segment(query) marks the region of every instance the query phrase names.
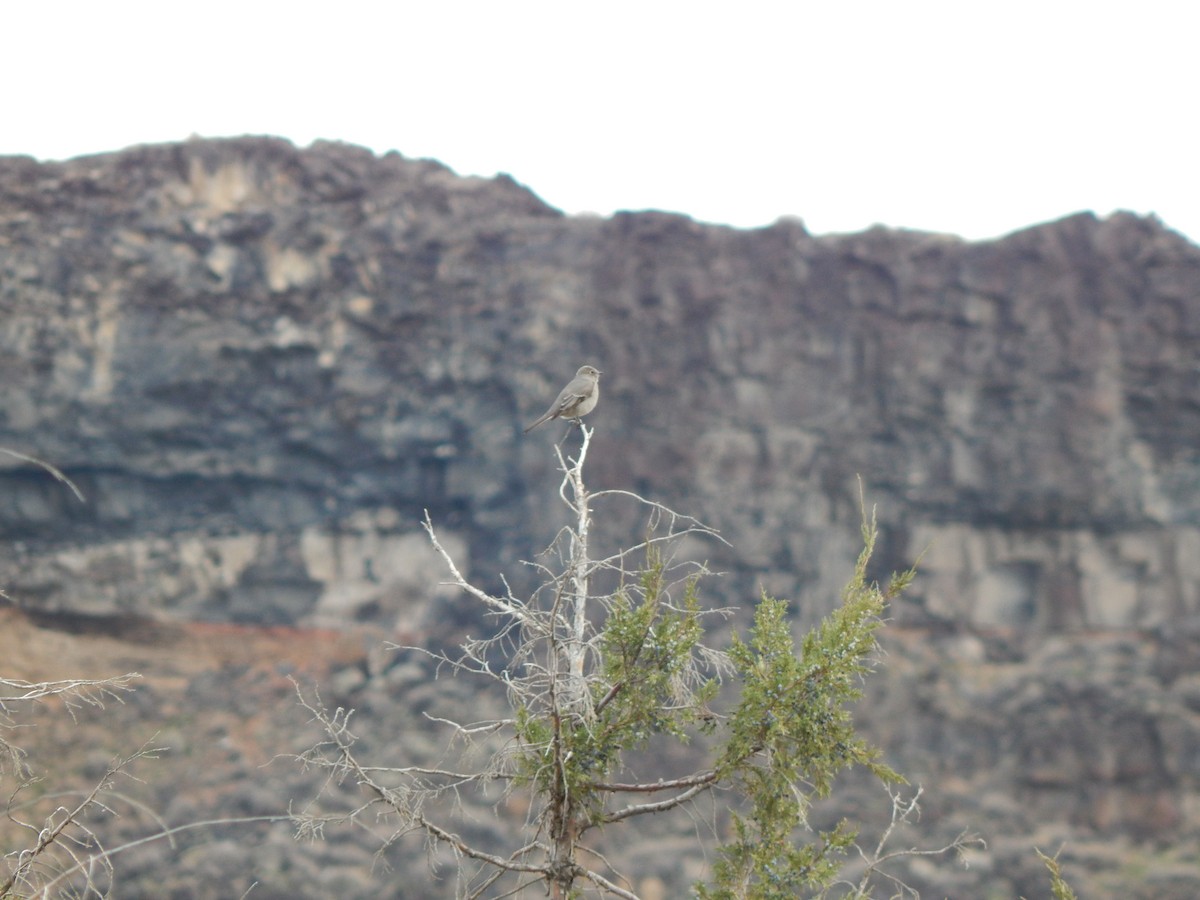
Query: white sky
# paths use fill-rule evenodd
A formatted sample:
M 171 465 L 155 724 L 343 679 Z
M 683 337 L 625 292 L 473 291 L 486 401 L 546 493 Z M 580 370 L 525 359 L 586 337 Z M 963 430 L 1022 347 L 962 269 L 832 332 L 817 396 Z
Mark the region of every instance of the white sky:
M 1155 212 L 1169 226 L 1200 242 L 1200 4 L 1187 0 L 1036 0 L 879 0 L 783 0 L 535 2 L 531 0 L 340 2 L 254 0 L 14 2 L 0 4 L 0 153 L 57 159 L 144 143 L 249 133 L 282 135 L 302 146 L 324 137 L 441 161 L 462 174 L 509 173 L 554 206 L 571 213 L 653 208 L 684 212 L 700 220 L 752 227 L 796 215 L 815 233 L 858 230 L 878 223 L 986 238 L 1081 210 Z

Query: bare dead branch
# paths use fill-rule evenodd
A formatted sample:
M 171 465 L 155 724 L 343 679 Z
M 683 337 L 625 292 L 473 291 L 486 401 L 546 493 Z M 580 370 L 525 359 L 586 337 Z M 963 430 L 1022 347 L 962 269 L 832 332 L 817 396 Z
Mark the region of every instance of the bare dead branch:
M 623 889 L 614 884 L 593 871 L 581 866 L 578 874 L 610 893 L 625 900 L 639 900 L 637 895 Z
M 0 453 L 40 467 L 69 488 L 80 502 L 86 502 L 86 498 L 76 484 L 57 468 L 49 463 L 34 457 L 0 446 Z
M 853 892 L 850 896 L 856 900 L 864 900 L 871 896 L 871 885 L 874 878 L 883 878 L 892 883 L 899 893 L 894 896 L 919 898 L 919 893 L 897 876 L 884 870 L 884 864 L 904 858 L 942 856 L 952 851 L 961 859 L 968 848 L 975 846 L 987 847 L 983 839 L 965 830 L 961 832 L 948 844 L 932 849 L 909 848 L 891 851 L 885 849 L 899 827 L 909 824 L 920 815 L 919 799 L 923 793 L 923 788 L 919 787 L 910 798 L 904 798 L 899 791 L 887 788 L 892 805 L 891 818 L 872 851 L 868 853 L 859 844 L 855 846 L 865 866 L 857 885 L 844 881 L 838 883 L 852 888 Z
M 50 697 L 62 697 L 71 707 L 84 704 L 103 708 L 104 697 L 123 703 L 120 694 L 132 690 L 131 681 L 141 677 L 139 673 L 127 673 L 122 675 L 104 679 L 69 679 L 40 682 L 30 682 L 18 679 L 0 678 L 0 686 L 5 692 L 0 694 L 0 707 L 7 703 L 34 702 Z
M 633 805 L 605 814 L 599 819 L 602 824 L 611 824 L 635 816 L 661 812 L 674 808 L 686 803 L 704 791 L 710 789 L 715 783 L 715 778 L 711 781 L 697 784 L 675 796 L 658 802 Z
M 428 535 L 434 548 L 444 560 L 453 578 L 451 583 L 470 594 L 490 608 L 510 616 L 524 624 L 531 626 L 535 624 L 519 601 L 496 597 L 467 582 L 448 553 L 437 538 L 429 512 L 425 509 L 425 518 L 422 524 Z
M 49 900 L 52 890 L 79 872 L 85 871 L 99 863 L 106 863 L 113 857 L 129 850 L 162 840 L 172 841 L 176 835 L 189 831 L 204 828 L 261 823 L 273 823 L 290 822 L 293 818 L 289 815 L 268 815 L 264 816 L 220 818 L 191 822 L 159 831 L 81 859 L 72 867 L 61 872 L 52 880 L 43 885 L 32 897 Z M 5 896 L 1 886 L 0 896 Z
M 98 836 L 84 823 L 84 816 L 93 809 L 108 810 L 104 797 L 111 793 L 113 781 L 139 759 L 153 758 L 164 749 L 147 743 L 134 753 L 114 760 L 89 791 L 72 806 L 57 806 L 40 825 L 21 821 L 13 815 L 20 809 L 10 801 L 8 809 L 9 819 L 36 835 L 33 844 L 13 855 L 14 862 L 6 880 L 0 883 L 0 897 L 8 896 L 18 887 L 34 896 L 49 898 L 50 887 L 78 872 L 85 872 L 88 890 L 99 895 L 94 886 L 94 872 L 101 869 L 111 881 L 110 851 L 100 848 L 99 852 L 90 854 L 79 852 L 90 847 L 100 847 Z M 54 878 L 43 884 L 38 869 L 62 865 L 50 860 L 54 851 L 72 861 Z
M 422 828 L 435 838 L 452 846 L 458 853 L 469 858 L 480 861 L 507 872 L 524 872 L 535 873 L 545 876 L 548 872 L 548 867 L 544 864 L 519 863 L 512 859 L 483 852 L 471 846 L 457 836 L 427 820 L 422 816 L 418 816 L 415 821 Z M 538 849 L 545 849 L 540 843 L 532 846 Z
M 714 783 L 719 777 L 715 770 L 709 770 L 688 776 L 649 783 L 627 783 L 593 782 L 590 786 L 597 790 L 615 792 L 629 792 L 652 793 L 664 790 L 671 790 L 698 785 L 705 785 Z

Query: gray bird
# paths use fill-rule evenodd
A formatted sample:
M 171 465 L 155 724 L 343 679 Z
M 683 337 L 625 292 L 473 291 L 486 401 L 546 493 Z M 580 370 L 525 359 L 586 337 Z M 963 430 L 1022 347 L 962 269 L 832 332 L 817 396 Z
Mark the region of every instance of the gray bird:
M 591 365 L 583 365 L 577 372 L 575 376 L 562 390 L 555 401 L 542 416 L 525 429 L 525 434 L 546 421 L 557 418 L 575 421 L 594 410 L 599 398 L 598 378 L 602 373 Z

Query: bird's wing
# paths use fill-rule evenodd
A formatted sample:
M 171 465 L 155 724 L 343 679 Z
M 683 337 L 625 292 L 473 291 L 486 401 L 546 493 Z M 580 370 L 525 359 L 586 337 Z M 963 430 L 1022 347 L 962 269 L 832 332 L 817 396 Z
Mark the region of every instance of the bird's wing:
M 554 408 L 558 412 L 562 412 L 573 407 L 586 396 L 588 392 L 575 391 L 571 392 L 564 391 L 560 396 Z

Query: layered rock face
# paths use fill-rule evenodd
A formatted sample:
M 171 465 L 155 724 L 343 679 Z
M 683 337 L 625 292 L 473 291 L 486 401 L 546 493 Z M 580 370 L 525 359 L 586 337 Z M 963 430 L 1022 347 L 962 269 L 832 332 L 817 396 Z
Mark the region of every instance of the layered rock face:
M 547 441 L 517 428 L 586 359 L 606 370 L 591 477 L 600 486 L 631 487 L 681 506 L 723 530 L 735 549 L 721 564 L 820 611 L 855 551 L 859 475 L 888 535 L 888 563 L 905 564 L 926 548 L 923 589 L 931 616 L 978 625 L 1059 628 L 1151 627 L 1194 614 L 1200 601 L 1200 377 L 1200 250 L 1150 220 L 1079 216 L 984 244 L 898 231 L 813 239 L 796 222 L 744 233 L 661 214 L 620 215 L 609 221 L 565 219 L 509 180 L 460 179 L 440 166 L 328 144 L 301 152 L 277 141 L 245 140 L 150 147 L 53 166 L 8 158 L 0 171 L 4 312 L 0 441 L 62 467 L 90 496 L 82 507 L 30 467 L 7 467 L 0 530 L 21 544 L 8 583 L 34 605 L 284 623 L 378 611 L 425 546 L 408 542 L 421 509 L 459 528 L 481 570 L 528 555 L 555 526 Z
M 879 570 L 923 562 L 912 598 L 897 606 L 896 685 L 927 685 L 925 701 L 892 689 L 871 727 L 896 738 L 900 760 L 928 760 L 933 729 L 956 757 L 993 767 L 976 753 L 1014 716 L 1015 741 L 1037 762 L 1041 740 L 1095 726 L 1039 714 L 1023 728 L 1012 694 L 956 677 L 1009 665 L 1006 683 L 1038 710 L 1056 709 L 1039 684 L 1086 685 L 1087 709 L 1131 708 L 1152 738 L 1144 767 L 1033 766 L 1078 795 L 1099 782 L 1157 798 L 1136 815 L 1099 787 L 1074 823 L 1159 838 L 1196 827 L 1199 728 L 1194 689 L 1200 586 L 1200 250 L 1152 219 L 1076 216 L 985 243 L 885 229 L 816 238 L 795 221 L 743 232 L 656 212 L 567 219 L 510 179 L 461 179 L 439 165 L 327 143 L 301 151 L 277 140 L 247 139 L 148 147 L 58 164 L 0 158 L 0 444 L 58 465 L 88 496 L 82 505 L 37 467 L 0 457 L 0 533 L 6 540 L 2 587 L 29 610 L 324 627 L 367 621 L 410 635 L 453 631 L 468 608 L 435 587 L 443 575 L 418 526 L 426 509 L 466 571 L 486 586 L 531 583 L 521 566 L 563 525 L 552 448 L 564 428 L 520 432 L 583 362 L 604 371 L 589 465 L 591 487 L 631 489 L 715 526 L 731 544 L 697 549 L 724 577 L 716 600 L 744 604 L 763 588 L 796 601 L 801 624 L 831 608 L 859 550 L 860 479 L 882 527 Z M 1129 645 L 1126 664 L 1072 679 L 1095 632 Z M 598 543 L 616 549 L 642 533 L 638 513 L 597 510 Z M 1058 634 L 1071 649 L 1048 654 L 1040 641 Z

